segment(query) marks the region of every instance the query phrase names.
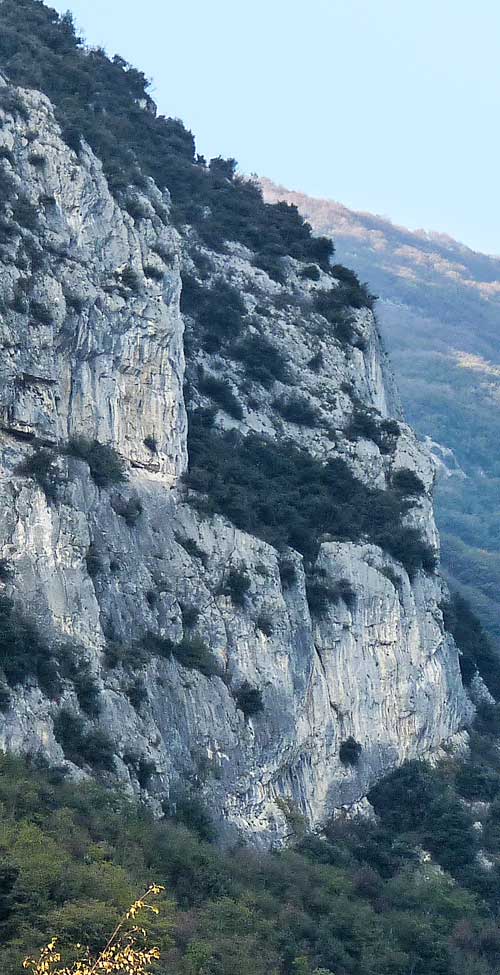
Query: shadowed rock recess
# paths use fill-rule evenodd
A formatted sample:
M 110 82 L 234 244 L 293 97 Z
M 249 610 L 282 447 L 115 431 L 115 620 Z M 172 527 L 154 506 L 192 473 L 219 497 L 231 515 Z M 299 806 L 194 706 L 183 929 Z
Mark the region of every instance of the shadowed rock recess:
M 314 826 L 339 807 L 356 805 L 383 773 L 411 757 L 431 754 L 459 730 L 468 712 L 455 643 L 442 624 L 445 589 L 436 568 L 439 544 L 432 513 L 433 464 L 401 416 L 372 311 L 373 299 L 348 270 L 330 265 L 327 245 L 312 238 L 292 208 L 264 206 L 256 188 L 239 180 L 230 161 L 189 158 L 189 135 L 180 124 L 156 118 L 151 99 L 134 96 L 130 67 L 99 55 L 112 84 L 129 85 L 115 114 L 133 113 L 152 135 L 186 143 L 163 181 L 130 145 L 120 182 L 82 114 L 69 132 L 68 109 L 57 96 L 57 64 L 47 57 L 32 82 L 3 50 L 4 81 L 0 88 L 0 374 L 0 648 L 5 678 L 0 687 L 0 747 L 37 755 L 79 777 L 94 774 L 150 801 L 158 812 L 193 794 L 206 800 L 222 833 L 240 832 L 261 846 L 284 841 L 291 808 Z M 66 60 L 81 66 L 89 58 L 64 21 L 59 24 Z M 191 211 L 182 195 L 182 166 L 194 200 Z M 0 15 L 6 19 L 15 8 L 6 1 Z M 25 2 L 26 13 L 45 8 Z

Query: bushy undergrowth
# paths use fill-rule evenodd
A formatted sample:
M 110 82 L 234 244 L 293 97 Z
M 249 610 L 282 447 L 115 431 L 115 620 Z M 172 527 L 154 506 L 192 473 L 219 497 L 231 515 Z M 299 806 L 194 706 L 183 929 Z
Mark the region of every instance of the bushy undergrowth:
M 245 438 L 235 431 L 220 433 L 207 423 L 207 414 L 201 411 L 191 415 L 189 442 L 190 463 L 186 481 L 189 486 L 207 497 L 199 502 L 207 510 L 224 514 L 238 527 L 267 541 L 279 548 L 291 546 L 310 559 L 316 556 L 321 535 L 327 533 L 335 539 L 357 541 L 365 537 L 401 561 L 411 574 L 421 568 L 431 572 L 435 564 L 433 552 L 414 530 L 403 525 L 402 518 L 407 509 L 405 501 L 398 492 L 371 489 L 355 478 L 343 460 L 334 459 L 324 464 L 303 450 L 287 442 L 274 442 L 252 434 Z
M 18 975 L 23 957 L 45 943 L 47 932 L 60 934 L 62 945 L 80 940 L 94 948 L 101 947 L 124 909 L 154 880 L 166 886 L 168 902 L 153 925 L 154 939 L 162 951 L 159 975 L 199 975 L 203 972 L 220 975 L 313 975 L 321 970 L 346 975 L 496 975 L 500 965 L 498 867 L 489 872 L 472 860 L 479 840 L 467 812 L 459 810 L 452 778 L 416 763 L 397 773 L 372 793 L 381 822 L 336 821 L 318 835 L 297 828 L 298 841 L 290 849 L 262 855 L 240 847 L 225 853 L 201 837 L 212 838 L 215 828 L 199 794 L 193 790 L 170 804 L 170 817 L 159 821 L 121 796 L 90 783 L 77 785 L 63 782 L 58 771 L 37 770 L 18 759 L 0 756 L 0 829 L 3 843 L 0 865 L 0 963 L 3 975 Z M 500 805 L 495 800 L 485 822 L 483 839 L 492 858 L 499 856 Z M 417 848 L 423 844 L 443 864 L 449 863 L 455 880 L 420 862 Z M 123 757 L 147 784 L 155 770 L 129 749 Z

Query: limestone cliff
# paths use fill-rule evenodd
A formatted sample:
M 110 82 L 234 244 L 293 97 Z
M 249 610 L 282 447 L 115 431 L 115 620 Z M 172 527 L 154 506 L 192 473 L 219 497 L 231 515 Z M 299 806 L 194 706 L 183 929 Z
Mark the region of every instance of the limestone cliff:
M 100 704 L 94 715 L 81 714 L 82 728 L 99 728 L 113 740 L 114 768 L 102 774 L 160 807 L 187 792 L 203 796 L 222 828 L 239 830 L 263 843 L 280 842 L 287 833 L 287 811 L 299 812 L 314 826 L 340 806 L 355 804 L 382 773 L 409 757 L 433 752 L 459 729 L 467 713 L 456 648 L 442 625 L 443 584 L 431 564 L 410 570 L 366 533 L 353 539 L 323 532 L 314 558 L 289 548 L 285 579 L 282 551 L 212 510 L 182 476 L 188 463 L 186 400 L 194 418 L 212 408 L 212 431 L 234 429 L 300 448 L 321 464 L 338 457 L 366 490 L 388 491 L 397 471 L 412 472 L 420 486 L 405 510 L 404 524 L 417 530 L 429 550 L 438 551 L 431 496 L 434 467 L 401 415 L 370 305 L 351 310 L 346 341 L 333 332 L 314 298 L 318 292 L 343 285 L 320 267 L 305 273 L 303 262 L 287 257 L 282 281 L 255 266 L 251 250 L 235 242 L 222 254 L 210 251 L 188 227 L 181 236 L 170 221 L 170 198 L 149 179 L 117 200 L 110 192 L 100 163 L 85 144 L 78 155 L 64 142 L 46 96 L 4 85 L 0 92 L 0 183 L 5 212 L 1 222 L 0 555 L 5 561 L 2 589 L 55 647 L 70 642 L 96 681 Z M 4 748 L 39 754 L 76 775 L 92 774 L 91 763 L 70 761 L 53 729 L 60 710 L 82 712 L 70 673 L 56 694 L 48 694 L 35 676 L 16 684 L 0 718 L 0 743 Z M 224 286 L 237 294 L 244 328 L 239 341 L 252 343 L 265 364 L 274 354 L 285 366 L 264 382 L 248 371 L 240 345 L 230 354 L 207 337 L 196 311 L 200 293 L 223 302 Z M 86 461 L 65 449 L 79 435 L 113 447 L 127 463 L 128 481 L 99 487 Z M 210 648 L 214 672 L 183 664 L 174 649 L 183 642 Z M 25 463 L 37 448 L 50 448 L 51 491 L 44 491 Z M 247 684 L 260 692 L 263 708 L 245 716 L 237 694 Z M 306 594 L 306 571 L 325 596 L 316 612 Z M 355 762 L 340 761 L 339 749 L 351 737 L 361 748 Z M 228 584 L 232 568 L 246 584 L 237 596 Z M 181 265 L 186 296 L 180 313 Z M 186 327 L 186 377 L 183 336 Z

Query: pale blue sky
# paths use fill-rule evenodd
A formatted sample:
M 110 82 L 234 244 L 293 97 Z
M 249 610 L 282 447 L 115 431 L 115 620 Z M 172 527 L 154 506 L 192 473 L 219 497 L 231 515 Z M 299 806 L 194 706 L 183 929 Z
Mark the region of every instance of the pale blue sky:
M 154 96 L 162 113 L 180 117 L 196 136 L 198 150 L 208 157 L 219 154 L 237 157 L 241 170 L 268 176 L 293 189 L 336 199 L 351 207 L 381 213 L 402 224 L 445 232 L 480 250 L 500 254 L 500 0 L 280 0 L 211 0 L 49 0 L 60 12 L 71 9 L 89 44 L 102 44 L 110 54 L 119 53 L 152 78 Z

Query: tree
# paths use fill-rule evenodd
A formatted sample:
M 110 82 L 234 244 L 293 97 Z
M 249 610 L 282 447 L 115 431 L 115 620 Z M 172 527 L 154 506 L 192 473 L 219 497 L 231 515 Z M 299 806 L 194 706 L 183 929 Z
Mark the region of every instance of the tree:
M 41 950 L 37 958 L 28 957 L 24 960 L 23 969 L 31 971 L 35 975 L 96 975 L 123 975 L 124 971 L 131 975 L 148 975 L 153 965 L 161 957 L 158 947 L 147 948 L 146 943 L 146 930 L 134 925 L 127 931 L 127 922 L 132 921 L 145 912 L 158 913 L 158 907 L 148 902 L 151 898 L 159 895 L 164 889 L 161 885 L 152 884 L 146 891 L 131 907 L 119 922 L 104 948 L 96 956 L 89 949 L 77 944 L 74 949 L 78 957 L 67 964 L 57 946 L 58 939 L 54 938 Z

